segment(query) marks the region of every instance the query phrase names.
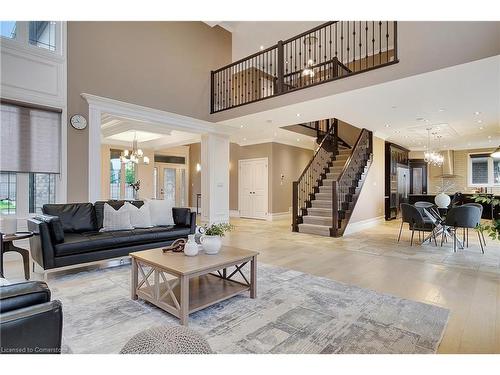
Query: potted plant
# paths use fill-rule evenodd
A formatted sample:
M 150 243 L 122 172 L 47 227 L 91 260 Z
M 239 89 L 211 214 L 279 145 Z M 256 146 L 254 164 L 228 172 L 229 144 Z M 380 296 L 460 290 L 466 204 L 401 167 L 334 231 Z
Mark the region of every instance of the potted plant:
M 200 240 L 203 248 L 206 254 L 216 254 L 219 252 L 222 245 L 222 238 L 226 232 L 230 231 L 235 227 L 228 223 L 220 223 L 218 224 L 205 225 L 204 229 L 204 233 Z
M 500 219 L 495 219 L 493 216 L 494 211 L 494 207 L 499 206 L 500 204 L 500 199 L 496 198 L 493 194 L 483 194 L 479 193 L 481 194 L 476 194 L 472 197 L 476 203 L 480 203 L 489 204 L 491 207 L 491 215 L 492 217 L 491 224 L 488 225 L 480 224 L 477 227 L 478 230 L 483 233 L 486 232 L 487 236 L 494 240 L 500 240 Z

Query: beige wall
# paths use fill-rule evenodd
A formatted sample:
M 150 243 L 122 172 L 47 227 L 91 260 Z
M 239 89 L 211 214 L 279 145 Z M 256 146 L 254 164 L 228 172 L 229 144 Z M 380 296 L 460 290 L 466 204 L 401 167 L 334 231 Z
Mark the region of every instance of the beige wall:
M 365 220 L 376 218 L 380 217 L 384 215 L 384 200 L 385 190 L 384 186 L 385 166 L 385 140 L 374 136 L 373 141 L 373 162 L 370 168 L 351 218 L 349 222 L 351 224 Z
M 201 22 L 68 22 L 68 116 L 78 113 L 88 116 L 88 107 L 80 93 L 88 93 L 202 119 L 208 119 L 210 98 L 210 71 L 231 62 L 231 34 L 220 27 L 212 28 Z M 86 201 L 88 193 L 88 130 L 78 131 L 68 126 L 68 201 Z
M 230 183 L 229 206 L 231 210 L 238 211 L 238 161 L 244 159 L 261 158 L 268 157 L 268 176 L 269 192 L 268 201 L 270 213 L 280 213 L 287 212 L 291 206 L 292 190 L 292 182 L 297 179 L 313 155 L 314 151 L 277 143 L 267 143 L 244 146 L 240 146 L 234 143 L 230 143 Z M 191 207 L 196 207 L 196 193 L 201 192 L 201 173 L 196 173 L 196 163 L 201 163 L 200 158 L 200 143 L 190 144 L 190 172 L 191 180 L 190 191 Z M 285 175 L 282 183 L 281 181 L 281 174 Z
M 361 132 L 361 129 L 343 121 L 339 120 L 338 125 L 338 133 L 340 138 L 341 138 L 351 146 L 354 146 Z

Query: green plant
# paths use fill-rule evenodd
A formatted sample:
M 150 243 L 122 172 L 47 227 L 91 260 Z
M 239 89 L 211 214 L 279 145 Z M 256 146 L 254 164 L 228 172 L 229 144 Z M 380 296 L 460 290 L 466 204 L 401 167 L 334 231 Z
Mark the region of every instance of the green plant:
M 231 231 L 234 227 L 234 226 L 228 223 L 218 223 L 220 224 L 205 225 L 204 228 L 204 233 L 205 235 L 216 236 L 224 236 L 225 232 Z
M 487 236 L 495 240 L 497 239 L 500 240 L 500 219 L 494 219 L 492 216 L 491 224 L 488 225 L 480 224 L 477 227 L 478 230 L 487 234 Z M 500 199 L 496 198 L 492 195 L 484 194 L 476 194 L 472 197 L 475 202 L 479 203 L 490 204 L 492 208 L 492 214 L 493 212 L 493 208 L 500 205 Z

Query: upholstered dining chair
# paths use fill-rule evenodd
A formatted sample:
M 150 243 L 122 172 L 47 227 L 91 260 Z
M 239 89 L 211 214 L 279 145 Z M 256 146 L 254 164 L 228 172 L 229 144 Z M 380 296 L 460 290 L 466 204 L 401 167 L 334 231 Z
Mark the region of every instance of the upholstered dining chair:
M 411 247 L 413 243 L 414 233 L 416 229 L 419 232 L 434 232 L 434 224 L 429 218 L 425 218 L 420 210 L 416 207 L 410 204 L 402 203 L 400 207 L 401 209 L 402 220 L 401 224 L 398 239 L 398 243 L 400 240 L 403 226 L 404 222 L 409 224 L 409 228 L 412 232 L 410 243 Z M 434 239 L 436 243 L 436 239 L 434 238 Z
M 480 217 L 482 218 L 483 209 L 483 205 L 479 203 L 467 203 L 462 206 L 471 206 L 476 207 L 480 209 Z M 480 235 L 479 241 L 480 239 L 480 242 L 482 238 L 482 244 L 485 248 L 486 246 L 486 242 L 484 237 L 484 233 L 482 231 L 478 231 Z M 468 248 L 468 228 L 466 228 L 465 232 L 466 236 L 466 240 L 467 246 Z
M 470 228 L 475 229 L 480 222 L 481 216 L 481 211 L 478 207 L 474 206 L 466 205 L 459 206 L 453 207 L 447 213 L 445 221 L 445 225 L 451 228 L 454 241 L 453 242 L 453 246 L 454 252 L 456 252 L 457 234 L 457 228 Z M 481 236 L 479 231 L 477 231 L 482 253 L 484 254 L 484 250 L 483 245 L 481 240 Z

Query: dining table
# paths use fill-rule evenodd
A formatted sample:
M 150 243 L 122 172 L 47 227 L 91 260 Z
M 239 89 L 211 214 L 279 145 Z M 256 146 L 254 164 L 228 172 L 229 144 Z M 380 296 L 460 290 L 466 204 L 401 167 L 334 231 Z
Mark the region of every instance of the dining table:
M 446 242 L 448 238 L 453 239 L 454 235 L 455 237 L 460 249 L 464 249 L 464 241 L 460 240 L 460 238 L 453 233 L 451 227 L 445 224 L 445 220 L 443 216 L 446 216 L 447 210 L 442 210 L 435 207 L 431 207 L 427 208 L 422 209 L 425 216 L 429 218 L 432 222 L 435 228 L 426 236 L 422 242 L 422 244 L 428 241 L 431 243 L 431 240 L 441 236 L 441 247 L 443 243 L 443 241 Z

